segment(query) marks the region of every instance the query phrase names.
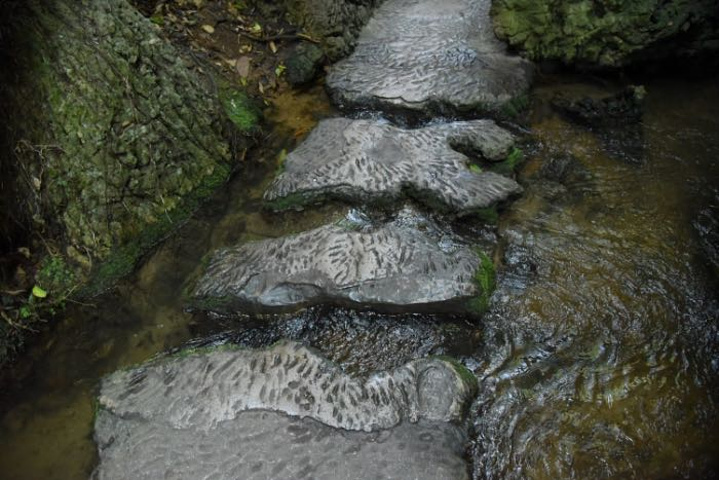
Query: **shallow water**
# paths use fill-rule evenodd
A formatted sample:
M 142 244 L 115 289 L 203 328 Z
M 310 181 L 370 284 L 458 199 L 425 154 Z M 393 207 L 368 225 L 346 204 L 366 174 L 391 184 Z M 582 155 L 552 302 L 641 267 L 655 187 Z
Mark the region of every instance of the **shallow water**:
M 60 323 L 41 338 L 17 367 L 18 382 L 4 386 L 0 399 L 0 479 L 85 479 L 96 461 L 92 439 L 93 397 L 100 376 L 181 345 L 233 341 L 249 345 L 266 345 L 283 336 L 307 341 L 351 372 L 362 374 L 429 354 L 459 355 L 480 378 L 480 394 L 473 408 L 476 440 L 472 449 L 476 478 L 711 478 L 719 454 L 717 420 L 717 375 L 719 368 L 719 312 L 716 267 L 711 267 L 694 224 L 700 214 L 719 204 L 719 88 L 711 83 L 652 82 L 648 85 L 647 112 L 639 129 L 622 128 L 602 134 L 568 123 L 545 105 L 556 90 L 598 93 L 606 89 L 560 78 L 536 89 L 537 106 L 530 126 L 536 140 L 521 176 L 527 192 L 505 212 L 500 221 L 500 280 L 491 311 L 482 319 L 414 315 L 397 317 L 320 309 L 278 319 L 217 319 L 183 312 L 180 293 L 206 253 L 220 246 L 304 230 L 344 215 L 346 208 L 334 205 L 274 216 L 260 211 L 261 194 L 275 171 L 280 150 L 291 149 L 319 118 L 332 113 L 320 89 L 281 99 L 281 111 L 270 118 L 277 123 L 253 158 L 253 170 L 242 173 L 175 236 L 155 252 L 133 277 L 94 306 L 74 306 Z

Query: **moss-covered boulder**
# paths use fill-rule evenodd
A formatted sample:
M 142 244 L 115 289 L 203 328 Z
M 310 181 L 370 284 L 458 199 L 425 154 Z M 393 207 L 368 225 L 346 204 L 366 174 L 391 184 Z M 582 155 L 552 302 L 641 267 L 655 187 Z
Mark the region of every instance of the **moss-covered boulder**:
M 523 51 L 533 60 L 557 60 L 565 63 L 607 67 L 622 66 L 637 60 L 673 55 L 693 55 L 703 51 L 719 51 L 719 9 L 715 0 L 575 0 L 571 1 L 555 0 L 494 0 L 492 9 L 495 31 L 498 36 Z
M 211 82 L 199 77 L 197 66 L 184 61 L 178 51 L 161 37 L 159 29 L 135 10 L 126 0 L 33 0 L 15 8 L 17 15 L 6 33 L 13 68 L 3 72 L 3 113 L 8 122 L 2 153 L 3 169 L 16 175 L 12 207 L 26 218 L 30 230 L 57 241 L 59 255 L 79 274 L 77 280 L 90 279 L 85 292 L 96 293 L 133 268 L 138 258 L 187 216 L 201 201 L 226 180 L 232 168 L 230 148 L 225 138 L 230 124 Z
M 287 7 L 291 21 L 299 25 L 320 40 L 322 49 L 331 61 L 335 61 L 349 54 L 353 48 L 360 30 L 366 24 L 380 0 L 287 0 Z

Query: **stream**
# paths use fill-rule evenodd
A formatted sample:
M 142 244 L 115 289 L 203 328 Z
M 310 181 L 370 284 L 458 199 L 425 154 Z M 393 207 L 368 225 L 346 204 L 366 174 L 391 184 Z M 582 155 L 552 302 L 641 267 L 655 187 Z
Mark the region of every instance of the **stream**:
M 526 192 L 501 215 L 496 231 L 477 228 L 476 233 L 494 242 L 499 285 L 483 318 L 420 314 L 396 316 L 321 307 L 282 317 L 222 318 L 185 311 L 180 294 L 208 252 L 218 247 L 302 231 L 344 217 L 348 208 L 335 204 L 284 214 L 266 214 L 261 207 L 262 193 L 274 176 L 280 151 L 293 149 L 319 119 L 334 115 L 321 86 L 280 98 L 268 114 L 272 129 L 241 172 L 116 290 L 85 305 L 70 305 L 62 319 L 35 341 L 0 394 L 0 478 L 10 480 L 87 479 L 97 460 L 92 434 L 96 391 L 100 377 L 175 348 L 231 342 L 260 347 L 288 337 L 307 342 L 349 372 L 361 375 L 435 353 L 457 357 L 480 379 L 479 395 L 472 407 L 473 431 L 469 455 L 475 478 L 499 479 L 532 478 L 714 478 L 719 450 L 717 415 L 719 355 L 719 267 L 709 261 L 716 231 L 719 203 L 719 86 L 713 81 L 653 80 L 645 83 L 648 93 L 643 121 L 637 128 L 598 132 L 571 123 L 547 106 L 557 91 L 600 93 L 609 87 L 584 80 L 560 76 L 545 78 L 534 88 L 526 160 L 518 176 Z

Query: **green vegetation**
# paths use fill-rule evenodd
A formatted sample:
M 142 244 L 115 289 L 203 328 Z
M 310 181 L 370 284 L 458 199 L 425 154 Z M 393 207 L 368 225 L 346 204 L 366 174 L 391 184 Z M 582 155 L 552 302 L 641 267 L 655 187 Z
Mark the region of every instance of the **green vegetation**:
M 517 118 L 521 114 L 527 110 L 530 104 L 529 94 L 524 94 L 513 98 L 505 103 L 500 107 L 500 114 L 505 117 L 510 118 Z
M 480 314 L 485 312 L 489 306 L 489 301 L 493 292 L 496 287 L 496 273 L 494 264 L 490 257 L 480 250 L 475 250 L 480 259 L 480 264 L 475 274 L 474 280 L 478 288 L 479 292 L 477 296 L 470 301 L 469 306 L 470 310 Z
M 493 164 L 491 170 L 496 173 L 504 175 L 511 175 L 524 160 L 524 156 L 523 151 L 519 148 L 513 147 L 506 159 L 500 162 Z
M 495 0 L 492 4 L 492 13 L 495 33 L 502 39 L 525 52 L 533 60 L 558 60 L 568 64 L 590 64 L 607 67 L 619 67 L 627 64 L 641 52 L 651 49 L 661 55 L 704 49 L 716 51 L 717 20 L 719 16 L 715 0 L 698 0 L 689 2 L 685 0 L 576 0 L 569 2 L 553 0 Z
M 220 100 L 228 117 L 241 133 L 249 134 L 256 131 L 261 117 L 261 113 L 258 108 L 251 100 L 244 91 L 230 88 L 225 88 L 220 93 Z
M 445 355 L 429 356 L 429 358 L 435 358 L 451 365 L 462 381 L 470 390 L 473 396 L 475 395 L 478 387 L 477 377 L 468 369 L 455 358 Z
M 476 164 L 470 164 L 469 169 L 472 172 L 477 174 L 482 173 L 482 170 L 480 166 Z
M 146 225 L 144 229 L 129 241 L 112 249 L 107 259 L 99 264 L 90 274 L 90 279 L 80 293 L 81 296 L 94 296 L 110 288 L 121 278 L 133 271 L 139 259 L 173 231 L 184 223 L 196 209 L 222 185 L 226 182 L 232 170 L 228 164 L 218 164 L 213 173 L 204 178 L 202 182 L 191 192 L 186 196 L 180 204 L 153 223 Z

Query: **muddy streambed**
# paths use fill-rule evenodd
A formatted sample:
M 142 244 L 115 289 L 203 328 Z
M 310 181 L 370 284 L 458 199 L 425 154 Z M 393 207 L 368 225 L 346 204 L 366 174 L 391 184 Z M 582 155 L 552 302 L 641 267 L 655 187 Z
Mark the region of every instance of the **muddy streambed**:
M 495 245 L 500 278 L 489 311 L 481 320 L 456 316 L 393 316 L 321 308 L 282 318 L 220 319 L 184 312 L 180 293 L 206 253 L 220 246 L 301 231 L 344 216 L 348 208 L 332 205 L 279 215 L 263 214 L 260 199 L 277 166 L 280 151 L 293 148 L 318 119 L 333 114 L 320 88 L 280 99 L 272 119 L 277 123 L 253 158 L 253 168 L 240 174 L 117 290 L 87 306 L 73 306 L 56 326 L 41 337 L 16 367 L 17 381 L 4 385 L 0 398 L 0 479 L 86 479 L 96 460 L 92 432 L 95 390 L 100 376 L 180 346 L 234 341 L 247 345 L 267 345 L 284 336 L 304 340 L 350 371 L 360 375 L 432 353 L 459 357 L 479 378 L 481 391 L 473 407 L 474 439 L 469 450 L 476 478 L 713 478 L 719 451 L 717 412 L 719 356 L 719 285 L 716 266 L 710 262 L 719 208 L 719 89 L 714 82 L 649 82 L 645 117 L 640 126 L 599 132 L 571 124 L 549 108 L 547 100 L 557 91 L 600 92 L 605 88 L 559 77 L 535 89 L 536 105 L 531 122 L 533 141 L 519 177 L 527 190 L 500 218 L 497 233 L 476 227 L 468 233 Z

